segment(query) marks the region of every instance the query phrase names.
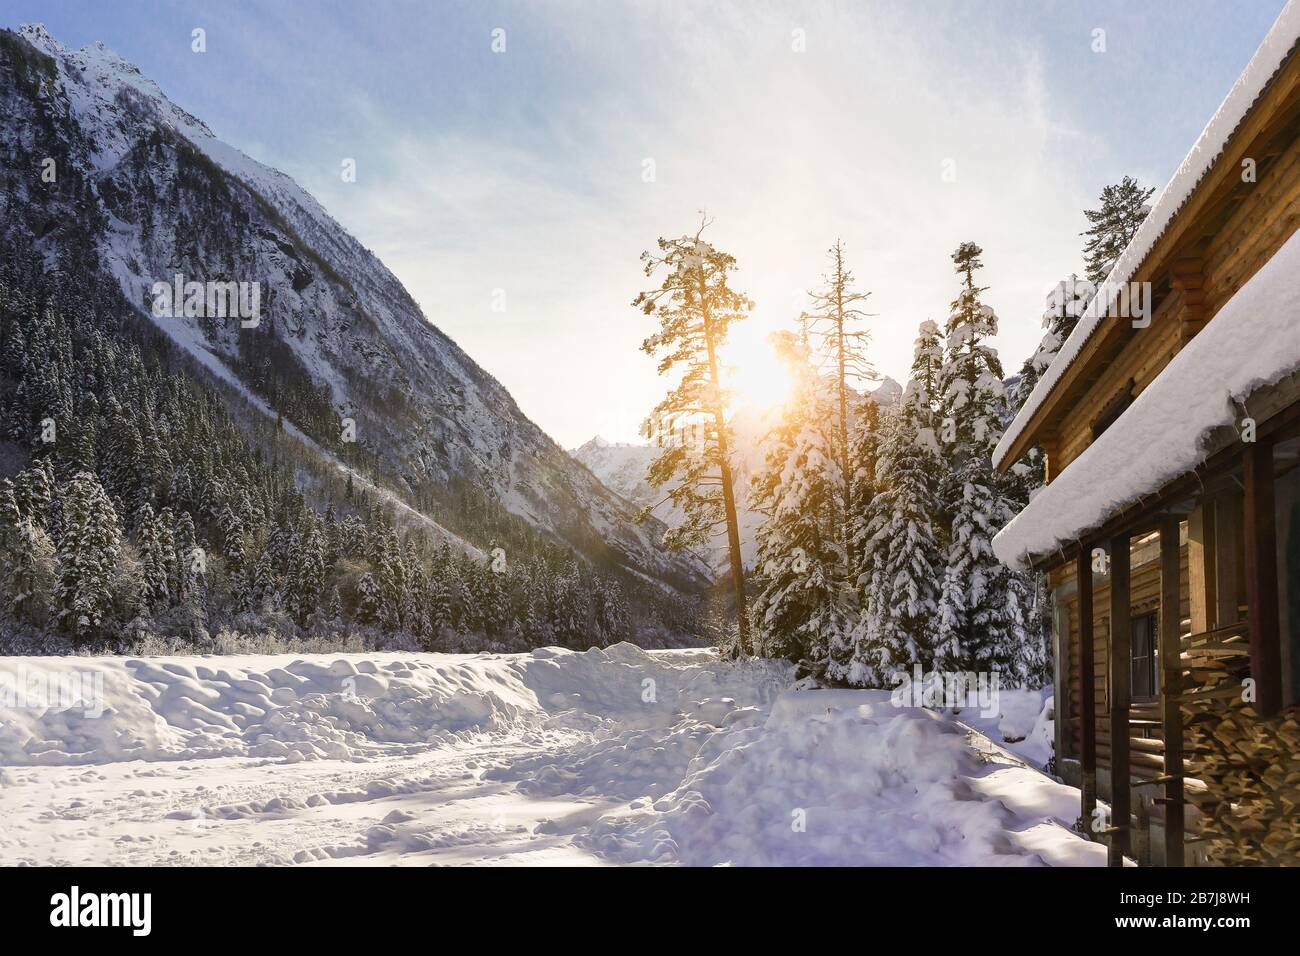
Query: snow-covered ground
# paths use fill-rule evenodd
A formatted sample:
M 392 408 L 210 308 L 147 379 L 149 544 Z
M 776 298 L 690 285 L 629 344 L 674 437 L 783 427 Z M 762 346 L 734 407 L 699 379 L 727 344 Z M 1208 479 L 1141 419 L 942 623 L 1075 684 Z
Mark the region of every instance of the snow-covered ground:
M 645 652 L 628 644 L 579 653 L 550 648 L 523 655 L 376 654 L 308 657 L 0 658 L 0 864 L 613 864 L 1104 864 L 1105 850 L 1066 829 L 1078 814 L 1078 792 L 1055 782 L 963 723 L 922 709 L 895 707 L 884 692 L 790 690 L 790 669 L 773 662 L 722 663 L 707 650 Z M 1031 699 L 988 723 L 1042 724 Z

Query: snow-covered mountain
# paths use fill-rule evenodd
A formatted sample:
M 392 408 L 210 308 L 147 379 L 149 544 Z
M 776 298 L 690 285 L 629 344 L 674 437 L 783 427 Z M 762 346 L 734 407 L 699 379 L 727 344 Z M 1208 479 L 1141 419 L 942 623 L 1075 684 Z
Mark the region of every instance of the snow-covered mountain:
M 658 545 L 663 525 L 633 523 L 634 509 L 575 462 L 521 411 L 507 390 L 428 320 L 396 277 L 287 175 L 263 165 L 222 141 L 200 120 L 170 101 L 152 80 L 100 43 L 75 51 L 64 47 L 39 25 L 0 34 L 0 54 L 18 81 L 0 88 L 0 233 L 25 233 L 53 264 L 68 248 L 89 246 L 129 300 L 214 376 L 243 392 L 255 405 L 309 437 L 328 458 L 340 453 L 339 436 L 349 427 L 381 480 L 408 502 L 452 502 L 464 488 L 486 495 L 542 533 L 586 554 L 683 589 L 700 585 L 707 569 L 689 555 L 665 553 Z M 232 318 L 155 316 L 153 286 L 179 276 L 186 282 L 256 283 L 260 291 L 260 314 L 255 328 Z
M 612 443 L 597 435 L 569 453 L 593 473 L 603 484 L 640 508 L 655 504 L 652 514 L 670 528 L 684 520 L 684 514 L 669 500 L 665 500 L 665 489 L 655 489 L 646 479 L 649 468 L 660 452 L 654 445 L 644 444 Z M 757 554 L 755 533 L 763 518 L 746 507 L 751 476 L 762 461 L 761 439 L 740 442 L 740 431 L 737 427 L 737 446 L 742 452 L 735 463 L 735 481 L 743 561 L 751 566 Z M 725 540 L 720 538 L 716 546 L 705 556 L 717 574 L 725 571 L 728 559 Z
M 657 449 L 650 444 L 612 443 L 597 435 L 569 453 L 600 479 L 602 483 L 639 507 L 645 507 L 663 500 L 663 492 L 652 487 L 645 478 L 657 454 Z M 681 515 L 670 501 L 656 507 L 655 514 L 671 525 L 673 519 Z

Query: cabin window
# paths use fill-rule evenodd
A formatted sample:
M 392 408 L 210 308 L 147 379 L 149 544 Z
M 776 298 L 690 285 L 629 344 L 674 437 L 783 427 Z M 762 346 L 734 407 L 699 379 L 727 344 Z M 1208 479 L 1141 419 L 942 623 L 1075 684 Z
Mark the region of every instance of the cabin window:
M 1136 700 L 1156 698 L 1159 693 L 1159 675 L 1157 633 L 1157 615 L 1153 613 L 1134 617 L 1131 622 L 1131 697 Z

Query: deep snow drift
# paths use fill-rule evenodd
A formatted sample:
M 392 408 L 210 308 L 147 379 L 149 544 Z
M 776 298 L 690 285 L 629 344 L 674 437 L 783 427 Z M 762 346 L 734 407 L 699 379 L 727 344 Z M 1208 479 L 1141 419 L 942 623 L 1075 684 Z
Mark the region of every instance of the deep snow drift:
M 967 864 L 1103 864 L 1106 851 L 1067 830 L 1078 814 L 1078 796 L 958 721 L 923 709 L 895 707 L 885 692 L 789 691 L 790 670 L 775 662 L 722 663 L 708 650 L 646 652 L 627 644 L 579 653 L 550 648 L 523 655 L 378 654 L 306 657 L 152 658 L 0 658 L 0 863 L 392 863 Z M 979 718 L 985 727 L 1024 725 L 1029 752 L 1041 744 L 1037 698 L 1004 692 L 1003 717 Z

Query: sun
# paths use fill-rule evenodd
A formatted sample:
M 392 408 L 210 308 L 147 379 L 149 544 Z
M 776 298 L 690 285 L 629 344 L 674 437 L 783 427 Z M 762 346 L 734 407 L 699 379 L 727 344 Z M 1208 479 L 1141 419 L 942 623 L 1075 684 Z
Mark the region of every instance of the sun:
M 784 406 L 792 396 L 794 384 L 789 367 L 780 360 L 774 348 L 758 331 L 743 327 L 734 329 L 719 356 L 726 367 L 723 371 L 724 384 L 731 394 L 732 410 L 748 406 L 764 413 Z

